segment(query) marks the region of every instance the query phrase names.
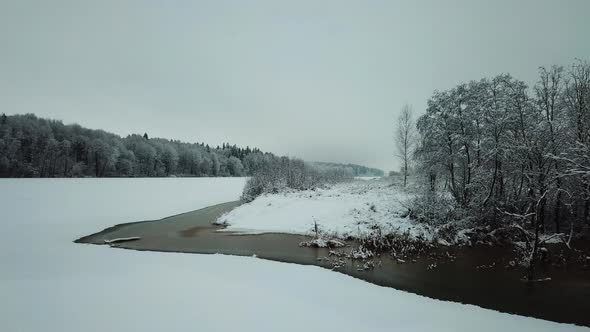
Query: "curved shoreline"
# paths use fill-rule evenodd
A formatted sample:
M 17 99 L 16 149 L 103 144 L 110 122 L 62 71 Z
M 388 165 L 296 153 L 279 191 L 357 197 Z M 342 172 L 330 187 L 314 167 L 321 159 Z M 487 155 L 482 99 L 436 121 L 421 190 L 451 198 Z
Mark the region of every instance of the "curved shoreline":
M 437 268 L 429 269 L 432 260 L 427 257 L 416 257 L 415 262 L 400 264 L 385 254 L 372 259 L 377 267 L 366 270 L 362 269 L 363 261 L 330 255 L 330 249 L 299 247 L 300 242 L 310 240 L 309 236 L 278 233 L 248 234 L 239 234 L 228 232 L 217 232 L 225 227 L 211 223 L 221 215 L 240 205 L 239 201 L 233 201 L 160 219 L 119 224 L 73 241 L 77 243 L 105 245 L 104 240 L 139 236 L 139 241 L 116 243 L 115 248 L 149 251 L 248 256 L 255 255 L 260 258 L 281 262 L 320 266 L 324 268 L 333 269 L 334 262 L 338 260 L 340 266 L 336 271 L 382 286 L 390 287 L 438 299 L 477 305 L 486 308 L 560 322 L 590 326 L 590 319 L 581 303 L 588 303 L 590 298 L 589 273 L 578 275 L 576 280 L 561 274 L 549 282 L 530 284 L 519 281 L 523 271 L 505 269 L 502 265 L 483 270 L 477 270 L 476 265 L 494 265 L 495 249 L 485 248 L 448 248 L 456 258 L 453 262 L 438 262 Z M 350 251 L 350 246 L 339 250 L 346 252 Z M 348 245 L 356 245 L 351 240 Z

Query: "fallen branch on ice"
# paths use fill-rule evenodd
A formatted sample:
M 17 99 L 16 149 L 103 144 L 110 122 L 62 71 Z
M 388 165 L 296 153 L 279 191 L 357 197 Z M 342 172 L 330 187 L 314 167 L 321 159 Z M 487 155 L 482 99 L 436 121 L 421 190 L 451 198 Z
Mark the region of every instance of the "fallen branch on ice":
M 104 243 L 107 244 L 111 244 L 115 243 L 124 242 L 133 241 L 141 239 L 141 237 L 122 237 L 124 238 L 119 238 L 109 239 L 111 240 L 104 239 Z

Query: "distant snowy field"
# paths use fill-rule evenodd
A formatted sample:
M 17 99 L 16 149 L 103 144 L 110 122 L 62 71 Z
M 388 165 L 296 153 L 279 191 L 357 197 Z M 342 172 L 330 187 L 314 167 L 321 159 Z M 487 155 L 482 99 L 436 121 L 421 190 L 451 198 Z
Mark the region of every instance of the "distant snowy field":
M 207 179 L 92 179 L 70 180 L 32 179 L 0 180 L 0 224 L 3 236 L 0 246 L 0 331 L 319 331 L 507 331 L 590 331 L 584 328 L 506 314 L 471 306 L 434 300 L 374 285 L 316 267 L 280 263 L 245 257 L 144 252 L 111 249 L 107 247 L 71 243 L 76 238 L 118 223 L 157 218 L 237 199 L 245 179 Z
M 360 177 L 355 177 L 355 179 L 360 180 L 372 180 L 379 179 L 382 177 L 368 176 L 358 176 Z
M 313 234 L 315 222 L 323 235 L 344 238 L 351 236 L 357 238 L 363 237 L 379 226 L 383 234 L 406 234 L 412 238 L 423 238 L 429 240 L 433 238 L 435 230 L 425 225 L 416 223 L 399 215 L 408 209 L 404 207 L 410 196 L 392 185 L 391 179 L 386 178 L 365 178 L 349 183 L 338 184 L 326 189 L 322 189 L 260 196 L 250 203 L 242 206 L 219 218 L 218 222 L 228 224 L 227 231 L 254 233 L 272 232 L 302 234 Z

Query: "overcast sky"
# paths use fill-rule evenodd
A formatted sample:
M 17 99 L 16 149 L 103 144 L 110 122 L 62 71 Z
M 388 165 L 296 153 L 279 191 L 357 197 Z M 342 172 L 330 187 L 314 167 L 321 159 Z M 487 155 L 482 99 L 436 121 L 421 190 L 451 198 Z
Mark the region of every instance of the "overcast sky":
M 220 1 L 122 1 L 0 0 L 0 111 L 9 114 L 29 112 L 123 135 L 146 132 L 150 135 L 216 145 L 225 142 L 253 146 L 282 155 L 296 156 L 309 160 L 359 163 L 388 170 L 397 168 L 392 137 L 395 119 L 403 103 L 410 103 L 418 114 L 424 112 L 427 99 L 435 89 L 447 89 L 461 82 L 506 72 L 528 82 L 535 81 L 538 65 L 570 64 L 575 57 L 590 60 L 590 1 L 539 1 L 341 1 Z

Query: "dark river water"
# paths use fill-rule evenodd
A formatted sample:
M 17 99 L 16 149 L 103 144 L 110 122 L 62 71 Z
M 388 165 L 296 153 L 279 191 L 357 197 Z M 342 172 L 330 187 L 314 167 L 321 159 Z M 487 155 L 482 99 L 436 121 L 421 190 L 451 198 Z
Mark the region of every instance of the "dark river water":
M 283 234 L 240 235 L 218 231 L 224 227 L 210 224 L 221 214 L 239 205 L 239 202 L 230 202 L 158 220 L 118 225 L 75 241 L 81 243 L 102 244 L 108 239 L 139 236 L 140 240 L 120 243 L 117 247 L 126 249 L 209 254 L 219 253 L 223 254 L 253 256 L 276 261 L 319 266 L 332 270 L 335 263 L 341 266 L 334 270 L 378 285 L 390 287 L 434 298 L 476 305 L 487 308 L 560 322 L 590 326 L 590 271 L 579 270 L 549 269 L 541 272 L 551 276 L 551 281 L 528 283 L 521 281 L 524 272 L 520 269 L 507 269 L 501 258 L 510 257 L 511 253 L 502 248 L 488 247 L 456 248 L 450 250 L 454 260 L 435 259 L 424 257 L 403 263 L 397 262 L 387 255 L 372 258 L 375 268 L 366 270 L 362 269 L 363 261 L 331 256 L 328 249 L 300 247 L 299 242 L 310 240 L 306 236 Z M 348 242 L 349 247 L 341 248 L 340 252 L 349 252 L 356 243 Z M 432 264 L 436 264 L 436 268 L 428 268 Z

